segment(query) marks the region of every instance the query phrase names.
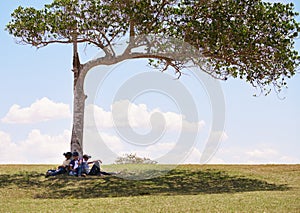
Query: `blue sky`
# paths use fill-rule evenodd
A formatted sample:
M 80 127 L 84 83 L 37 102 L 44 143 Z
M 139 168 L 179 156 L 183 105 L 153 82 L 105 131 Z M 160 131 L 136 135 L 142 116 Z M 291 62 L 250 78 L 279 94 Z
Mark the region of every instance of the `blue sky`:
M 18 5 L 40 7 L 49 1 L 5 1 L 1 1 L 0 38 L 0 44 L 2 51 L 0 59 L 1 65 L 0 106 L 0 163 L 57 163 L 61 161 L 63 151 L 68 151 L 71 131 L 71 125 L 73 81 L 71 69 L 72 57 L 72 47 L 68 45 L 52 45 L 39 49 L 25 45 L 16 44 L 14 40 L 4 29 L 10 18 L 10 14 Z M 300 163 L 300 133 L 299 129 L 300 123 L 300 77 L 298 73 L 294 78 L 288 81 L 288 89 L 283 91 L 279 98 L 274 92 L 268 96 L 252 97 L 257 91 L 243 81 L 232 79 L 226 82 L 220 82 L 225 102 L 225 125 L 219 147 L 209 163 L 233 163 L 237 164 L 254 163 Z M 137 132 L 144 133 L 150 130 L 149 118 L 153 113 L 158 112 L 165 117 L 167 129 L 165 134 L 158 143 L 146 146 L 137 146 L 133 144 L 128 144 L 116 131 L 111 120 L 111 109 L 114 104 L 125 104 L 114 101 L 115 96 L 122 85 L 127 83 L 140 73 L 149 72 L 149 68 L 145 65 L 145 61 L 123 63 L 110 69 L 103 83 L 98 85 L 96 93 L 86 104 L 95 108 L 95 117 L 99 116 L 97 127 L 97 131 L 114 154 L 118 155 L 131 152 L 154 159 L 164 156 L 175 146 L 180 122 L 186 119 L 180 120 L 182 113 L 172 98 L 161 92 L 154 91 L 138 95 L 134 100 L 128 100 L 131 107 L 131 113 L 129 118 L 131 125 Z M 194 97 L 198 112 L 197 121 L 199 125 L 199 130 L 195 144 L 189 146 L 189 152 L 181 162 L 198 164 L 211 129 L 213 112 L 205 87 L 191 75 L 185 74 L 179 81 L 190 93 Z M 99 53 L 96 49 L 82 46 L 80 50 L 81 60 L 85 62 Z M 103 77 L 101 71 L 106 69 L 100 67 L 90 73 L 88 79 L 94 79 Z M 94 152 L 93 157 L 100 157 L 105 163 L 109 163 L 113 160 Z M 85 141 L 86 147 L 85 152 L 92 153 L 96 145 L 90 146 Z M 300 3 L 295 0 L 283 2 L 294 2 L 297 11 L 300 11 Z M 300 41 L 296 40 L 296 49 L 300 52 Z M 98 149 L 103 149 L 98 143 Z

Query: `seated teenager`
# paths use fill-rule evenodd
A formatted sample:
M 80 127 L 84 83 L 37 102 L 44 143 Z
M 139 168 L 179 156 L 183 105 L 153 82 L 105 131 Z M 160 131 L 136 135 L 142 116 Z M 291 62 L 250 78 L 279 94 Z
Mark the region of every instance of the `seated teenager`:
M 66 159 L 63 161 L 62 165 L 58 166 L 59 167 L 55 170 L 48 170 L 46 173 L 46 177 L 60 175 L 58 174 L 63 174 L 67 172 L 69 167 L 69 165 L 71 161 L 72 154 L 71 152 L 67 152 L 62 154 L 64 155 Z
M 71 161 L 69 165 L 69 175 L 74 176 L 78 176 L 79 166 L 80 164 L 79 159 L 80 161 L 79 157 L 79 153 L 75 151 L 72 155 L 73 155 L 73 159 Z
M 92 157 L 85 154 L 81 160 L 79 162 L 79 169 L 78 176 L 95 175 L 111 175 L 111 174 L 100 170 L 100 163 L 102 163 L 102 161 L 100 160 L 90 161 L 89 163 L 88 159 Z M 90 170 L 89 165 L 89 164 L 93 164 L 92 168 Z

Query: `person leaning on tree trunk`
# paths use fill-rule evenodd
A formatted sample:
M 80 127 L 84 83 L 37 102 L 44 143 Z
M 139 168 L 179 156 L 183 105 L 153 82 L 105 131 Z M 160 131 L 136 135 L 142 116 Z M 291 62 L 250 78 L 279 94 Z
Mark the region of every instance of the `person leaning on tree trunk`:
M 62 154 L 64 155 L 66 159 L 63 161 L 62 165 L 58 166 L 59 167 L 55 170 L 48 170 L 46 173 L 45 177 L 54 176 L 67 173 L 68 171 L 72 156 L 72 153 L 71 152 L 67 152 Z

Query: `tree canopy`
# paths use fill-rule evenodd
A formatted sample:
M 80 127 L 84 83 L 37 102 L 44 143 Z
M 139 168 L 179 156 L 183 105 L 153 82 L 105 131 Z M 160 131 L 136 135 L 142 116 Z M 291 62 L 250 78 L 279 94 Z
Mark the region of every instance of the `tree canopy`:
M 103 50 L 108 58 L 120 57 L 115 54 L 114 45 L 123 37 L 130 37 L 130 43 L 126 53 L 130 54 L 133 48 L 143 45 L 151 45 L 144 42 L 137 42 L 136 37 L 143 35 L 156 35 L 178 39 L 189 44 L 199 52 L 202 57 L 187 56 L 183 61 L 169 57 L 157 57 L 159 63 L 173 66 L 179 74 L 183 64 L 191 62 L 196 65 L 201 65 L 200 61 L 206 60 L 209 66 L 199 66 L 203 70 L 215 78 L 226 79 L 231 77 L 244 79 L 256 87 L 264 88 L 269 85 L 273 85 L 278 90 L 286 85 L 286 79 L 294 75 L 299 64 L 299 55 L 294 49 L 294 40 L 298 35 L 300 28 L 299 24 L 294 18 L 299 14 L 294 11 L 294 4 L 267 3 L 260 0 L 186 0 L 182 1 L 172 0 L 55 0 L 50 4 L 46 5 L 41 9 L 18 7 L 12 14 L 12 19 L 7 26 L 7 30 L 22 43 L 33 45 L 39 48 L 52 43 L 71 43 L 75 40 L 79 43 L 85 43 L 93 45 Z M 152 53 L 162 49 L 151 49 Z M 149 59 L 149 52 L 143 56 Z

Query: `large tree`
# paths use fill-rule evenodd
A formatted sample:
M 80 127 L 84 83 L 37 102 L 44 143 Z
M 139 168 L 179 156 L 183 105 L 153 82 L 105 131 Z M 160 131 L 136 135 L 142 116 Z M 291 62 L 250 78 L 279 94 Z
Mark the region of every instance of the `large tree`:
M 55 43 L 73 44 L 74 99 L 73 124 L 71 143 L 71 151 L 78 150 L 82 155 L 82 148 L 85 95 L 83 89 L 84 79 L 88 71 L 92 68 L 99 65 L 111 65 L 128 59 L 141 58 L 149 58 L 149 63 L 163 71 L 172 66 L 179 77 L 185 65 L 196 65 L 203 71 L 215 78 L 226 80 L 230 77 L 242 79 L 268 93 L 269 89 L 273 88 L 277 91 L 286 86 L 286 79 L 293 76 L 299 63 L 299 55 L 293 48 L 294 40 L 298 35 L 300 28 L 295 19 L 297 15 L 292 4 L 268 3 L 257 0 L 200 0 L 196 1 L 160 0 L 55 0 L 50 4 L 46 5 L 41 9 L 18 7 L 12 14 L 12 19 L 7 26 L 8 32 L 18 39 L 20 43 L 28 44 L 40 48 Z M 81 64 L 77 47 L 80 42 L 95 46 L 104 52 L 105 56 Z M 124 52 L 116 55 L 115 46 L 123 37 L 128 37 L 128 45 Z M 193 54 L 181 54 L 186 48 L 188 43 L 192 49 Z M 173 43 L 163 38 L 172 38 L 177 41 Z M 144 47 L 144 51 L 137 52 L 138 47 Z

